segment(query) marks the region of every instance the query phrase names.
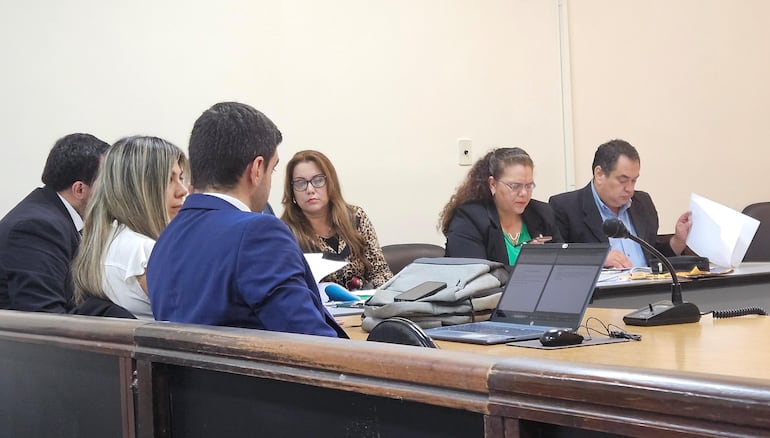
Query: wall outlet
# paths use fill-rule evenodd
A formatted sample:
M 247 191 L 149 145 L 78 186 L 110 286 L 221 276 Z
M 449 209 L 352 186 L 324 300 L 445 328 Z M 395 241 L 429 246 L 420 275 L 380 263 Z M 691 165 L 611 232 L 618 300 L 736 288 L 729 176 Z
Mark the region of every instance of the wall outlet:
M 467 138 L 459 138 L 457 142 L 458 144 L 458 164 L 462 166 L 468 166 L 472 165 L 472 140 Z

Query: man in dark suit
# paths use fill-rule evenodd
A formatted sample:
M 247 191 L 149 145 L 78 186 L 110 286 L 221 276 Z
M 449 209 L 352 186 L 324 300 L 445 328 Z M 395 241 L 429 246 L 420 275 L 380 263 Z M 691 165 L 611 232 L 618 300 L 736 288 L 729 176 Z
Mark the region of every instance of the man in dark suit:
M 589 184 L 581 189 L 553 196 L 548 200 L 554 211 L 562 237 L 567 242 L 611 242 L 611 250 L 605 262 L 606 267 L 625 268 L 635 266 L 647 266 L 649 257 L 639 244 L 628 239 L 608 239 L 602 228 L 603 221 L 610 218 L 621 219 L 631 233 L 652 244 L 666 256 L 680 255 L 686 246 L 686 241 L 691 225 L 691 212 L 686 212 L 680 216 L 675 226 L 675 233 L 667 242 L 661 243 L 656 241 L 659 224 L 658 214 L 650 196 L 645 192 L 634 190 L 640 171 L 640 158 L 635 148 L 626 141 L 616 139 L 603 144 L 597 149 L 592 166 L 593 178 Z
M 277 147 L 283 139 L 281 133 L 268 117 L 248 105 L 230 102 L 216 104 L 201 115 L 193 127 L 189 144 L 190 164 L 195 193 L 188 196 L 181 210 L 157 240 L 148 263 L 147 282 L 153 314 L 157 320 L 199 324 L 231 326 L 336 337 L 347 337 L 323 304 L 315 281 L 303 254 L 287 226 L 275 216 L 253 213 L 262 211 L 267 201 L 273 172 L 278 161 Z
M 0 309 L 65 313 L 71 310 L 73 290 L 70 267 L 80 242 L 79 230 L 83 227 L 82 219 L 102 157 L 109 145 L 89 134 L 70 134 L 57 141 L 48 156 L 42 176 L 44 187 L 36 189 L 10 211 L 0 222 Z

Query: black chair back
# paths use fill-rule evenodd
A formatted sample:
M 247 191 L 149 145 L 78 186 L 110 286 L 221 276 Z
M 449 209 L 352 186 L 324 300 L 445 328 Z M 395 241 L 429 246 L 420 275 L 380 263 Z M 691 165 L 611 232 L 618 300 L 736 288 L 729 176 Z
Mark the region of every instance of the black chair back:
M 752 204 L 744 208 L 743 213 L 760 221 L 759 227 L 744 257 L 743 261 L 748 262 L 763 262 L 770 261 L 770 202 L 761 202 Z
M 432 244 L 422 243 L 408 243 L 404 244 L 398 244 L 386 245 L 382 247 L 383 254 L 389 266 L 391 271 L 394 275 L 418 258 L 425 257 L 444 257 L 445 253 L 445 249 L 441 246 Z

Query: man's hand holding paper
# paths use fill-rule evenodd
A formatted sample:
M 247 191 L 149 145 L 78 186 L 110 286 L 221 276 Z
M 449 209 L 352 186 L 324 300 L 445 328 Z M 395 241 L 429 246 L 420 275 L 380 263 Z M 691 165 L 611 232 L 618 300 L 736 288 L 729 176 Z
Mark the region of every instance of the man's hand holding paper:
M 692 225 L 687 240 L 687 245 L 700 256 L 708 257 L 711 262 L 717 265 L 725 267 L 735 267 L 741 262 L 759 226 L 759 221 L 730 208 L 693 193 L 690 199 L 691 221 Z

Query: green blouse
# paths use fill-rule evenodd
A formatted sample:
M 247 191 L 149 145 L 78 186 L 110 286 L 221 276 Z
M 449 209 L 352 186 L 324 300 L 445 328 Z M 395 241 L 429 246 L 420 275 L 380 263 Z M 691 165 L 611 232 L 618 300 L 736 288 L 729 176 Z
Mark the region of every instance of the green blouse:
M 532 239 L 528 230 L 526 224 L 522 223 L 522 228 L 518 238 L 514 240 L 514 238 L 507 233 L 503 232 L 505 242 L 508 255 L 509 263 L 510 265 L 514 265 L 517 259 L 523 242 L 527 242 Z

